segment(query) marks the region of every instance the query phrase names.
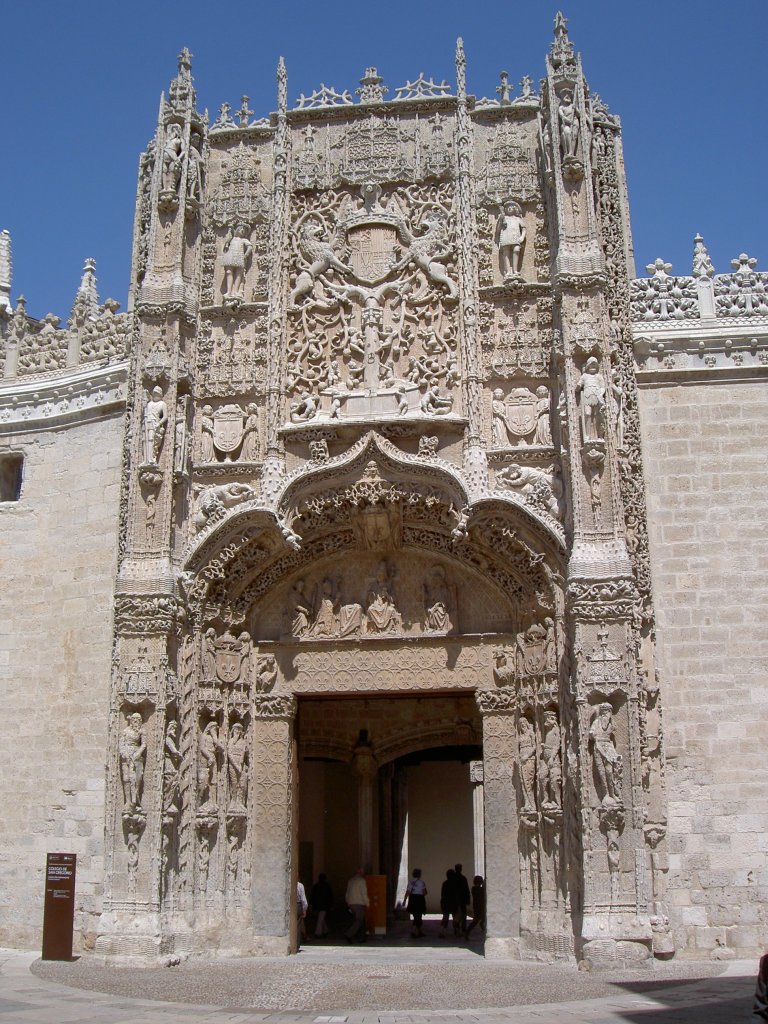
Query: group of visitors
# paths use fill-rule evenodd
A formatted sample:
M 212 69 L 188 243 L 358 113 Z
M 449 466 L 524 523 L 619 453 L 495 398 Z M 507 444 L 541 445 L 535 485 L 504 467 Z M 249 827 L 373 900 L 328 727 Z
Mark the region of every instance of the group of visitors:
M 479 924 L 482 930 L 486 930 L 486 900 L 484 878 L 475 874 L 471 891 L 461 863 L 457 863 L 454 867 L 447 870 L 445 880 L 441 885 L 440 906 L 442 914 L 439 935 L 446 938 L 449 920 L 452 924 L 454 937 L 462 937 L 468 940 L 473 928 Z M 426 898 L 428 891 L 420 868 L 415 868 L 408 883 L 403 901 L 412 917 L 413 925 L 411 933 L 413 937 L 424 937 L 423 918 L 426 911 Z M 468 911 L 471 900 L 472 907 L 472 920 L 468 924 Z
M 484 878 L 475 874 L 471 889 L 462 869 L 462 864 L 458 863 L 448 870 L 441 888 L 440 906 L 442 915 L 439 935 L 446 938 L 449 921 L 452 925 L 454 937 L 468 938 L 478 924 L 483 932 L 486 928 L 486 900 Z M 334 905 L 333 891 L 325 873 L 321 873 L 307 898 L 305 886 L 297 881 L 296 901 L 297 915 L 297 934 L 299 942 L 307 938 L 306 920 L 310 909 L 315 916 L 314 939 L 321 939 L 329 934 L 328 916 Z M 360 866 L 346 884 L 345 902 L 353 920 L 343 934 L 348 943 L 365 942 L 367 937 L 366 914 L 370 903 L 364 869 Z M 420 868 L 414 868 L 402 901 L 412 918 L 412 937 L 424 937 L 423 920 L 426 908 L 427 887 Z M 470 902 L 472 907 L 472 920 L 468 920 Z

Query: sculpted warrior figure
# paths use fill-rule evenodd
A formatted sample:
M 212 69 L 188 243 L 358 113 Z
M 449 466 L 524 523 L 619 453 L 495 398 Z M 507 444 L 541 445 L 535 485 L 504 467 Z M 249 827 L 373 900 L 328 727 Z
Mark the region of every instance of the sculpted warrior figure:
M 235 722 L 232 727 L 227 745 L 226 751 L 230 809 L 234 807 L 245 809 L 247 803 L 248 771 L 248 745 L 243 725 L 239 722 Z
M 162 389 L 157 386 L 152 390 L 151 396 L 146 403 L 144 411 L 144 454 L 146 463 L 157 463 L 165 434 L 168 417 L 168 409 L 163 397 Z
M 188 152 L 187 165 L 187 169 L 186 190 L 188 198 L 197 201 L 201 200 L 202 178 L 202 157 L 199 148 L 201 141 L 200 136 L 196 133 L 192 133 Z
M 223 249 L 222 264 L 224 271 L 224 280 L 223 285 L 226 299 L 243 299 L 245 294 L 245 276 L 251 261 L 253 250 L 253 246 L 250 240 L 250 230 L 248 225 L 243 223 L 237 223 L 225 243 Z
M 561 790 L 562 772 L 561 749 L 561 731 L 558 723 L 556 711 L 549 709 L 544 712 L 544 721 L 543 725 L 544 739 L 542 744 L 540 764 L 540 783 L 543 802 L 552 806 L 561 807 Z
M 521 268 L 527 233 L 519 204 L 512 200 L 506 200 L 503 206 L 503 211 L 496 221 L 495 240 L 498 250 L 500 270 L 505 281 L 510 281 L 522 278 Z
M 563 159 L 576 159 L 577 154 L 579 134 L 579 115 L 574 105 L 572 93 L 568 90 L 563 93 L 559 103 L 558 113 Z
M 524 802 L 523 811 L 531 811 L 535 809 L 534 791 L 536 766 L 536 740 L 532 723 L 525 717 L 521 715 L 519 723 L 520 730 L 519 735 L 519 756 L 520 778 Z
M 131 812 L 141 809 L 141 801 L 146 753 L 146 743 L 143 730 L 143 720 L 140 713 L 134 712 L 128 716 L 127 724 L 119 740 L 119 756 L 125 808 Z
M 580 405 L 582 436 L 583 442 L 601 439 L 603 435 L 603 429 L 606 394 L 606 385 L 600 370 L 597 357 L 591 356 L 587 360 L 582 373 L 576 385 L 576 390 L 581 396 Z
M 164 147 L 162 161 L 162 191 L 172 193 L 178 192 L 181 175 L 183 152 L 183 145 L 180 124 L 170 124 Z
M 620 785 L 621 781 L 622 759 L 615 746 L 612 706 L 608 703 L 601 703 L 590 727 L 590 735 L 593 745 L 593 762 L 603 793 L 601 801 L 604 806 L 621 802 Z

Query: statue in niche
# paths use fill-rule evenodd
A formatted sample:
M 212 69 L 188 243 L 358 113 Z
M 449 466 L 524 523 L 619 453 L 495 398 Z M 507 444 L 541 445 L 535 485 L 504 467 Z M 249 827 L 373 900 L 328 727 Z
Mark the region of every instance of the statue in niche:
M 453 399 L 452 395 L 442 396 L 438 384 L 431 385 L 421 400 L 420 406 L 422 413 L 431 416 L 446 415 L 450 413 L 453 405 Z
M 536 423 L 534 443 L 546 447 L 550 447 L 554 444 L 551 431 L 550 408 L 550 395 L 549 390 L 546 386 L 542 385 L 536 388 Z
M 197 771 L 198 793 L 198 810 L 203 812 L 214 808 L 218 786 L 218 754 L 225 752 L 219 736 L 218 727 L 216 721 L 210 721 L 200 733 L 198 743 L 198 762 Z
M 509 199 L 504 202 L 502 211 L 497 220 L 495 232 L 495 243 L 498 248 L 499 267 L 504 281 L 509 282 L 522 280 L 522 261 L 527 237 L 527 233 L 520 205 L 513 200 Z
M 201 462 L 206 463 L 215 461 L 214 440 L 214 428 L 213 407 L 207 404 L 202 407 L 201 414 Z
M 561 789 L 562 777 L 561 742 L 561 732 L 555 709 L 548 709 L 544 711 L 543 722 L 543 739 L 539 769 L 539 778 L 543 806 L 556 807 L 562 807 Z
M 560 98 L 558 109 L 558 117 L 563 157 L 564 161 L 572 161 L 577 159 L 579 135 L 579 115 L 573 102 L 573 93 L 569 90 L 565 90 Z
M 313 622 L 314 592 L 307 592 L 307 584 L 305 578 L 299 578 L 294 584 L 291 591 L 290 632 L 295 638 L 301 638 L 308 632 Z
M 163 810 L 165 814 L 178 815 L 180 808 L 179 775 L 179 769 L 181 762 L 181 756 L 178 746 L 178 738 L 179 726 L 176 720 L 172 719 L 167 722 L 164 745 L 163 772 Z
M 381 562 L 377 569 L 376 576 L 368 585 L 366 597 L 366 632 L 370 634 L 377 634 L 390 633 L 402 627 L 402 618 L 396 606 L 391 577 L 390 569 L 386 562 Z
M 255 403 L 249 403 L 246 408 L 246 417 L 243 434 L 242 460 L 248 462 L 253 462 L 258 461 L 259 455 L 259 430 L 258 409 Z
M 229 791 L 229 810 L 245 810 L 247 805 L 248 771 L 248 743 L 243 724 L 236 721 L 232 726 L 226 750 L 227 772 Z
M 447 581 L 444 568 L 438 564 L 432 568 L 428 579 L 423 586 L 423 591 L 425 614 L 425 631 L 444 634 L 449 633 L 455 626 L 455 600 L 453 591 Z
M 140 811 L 147 746 L 143 729 L 143 721 L 141 713 L 135 712 L 128 716 L 126 725 L 119 740 L 119 758 L 125 810 L 131 812 Z
M 596 357 L 592 356 L 587 359 L 582 373 L 576 385 L 576 391 L 580 396 L 580 412 L 582 439 L 584 443 L 602 439 L 605 413 L 606 391 L 606 386 Z
M 162 165 L 162 176 L 161 187 L 163 192 L 177 194 L 179 187 L 181 176 L 183 157 L 183 147 L 181 126 L 177 124 L 170 124 L 168 130 L 163 150 Z
M 250 227 L 244 223 L 237 223 L 229 234 L 223 246 L 222 264 L 224 271 L 223 287 L 225 300 L 243 300 L 245 296 L 245 278 L 251 262 L 253 253 L 253 246 L 250 240 Z
M 547 675 L 556 675 L 558 670 L 557 665 L 556 633 L 553 619 L 547 616 L 544 621 L 544 626 L 546 633 L 544 643 L 544 657 L 545 665 L 544 670 Z
M 163 399 L 163 393 L 161 387 L 155 386 L 151 393 L 151 397 L 147 400 L 144 410 L 144 455 L 145 463 L 156 465 L 158 461 L 166 429 L 168 414 L 167 405 Z
M 624 417 L 625 401 L 625 393 L 622 385 L 620 372 L 618 368 L 614 368 L 611 375 L 610 397 L 615 427 L 616 446 L 618 450 L 623 450 L 624 446 L 625 416 Z
M 535 810 L 536 741 L 533 725 L 525 716 L 521 716 L 519 722 L 519 740 L 518 738 L 520 778 L 524 804 L 523 811 L 530 812 Z
M 202 156 L 199 148 L 202 141 L 198 133 L 192 132 L 187 157 L 187 169 L 186 188 L 187 198 L 197 202 L 201 200 L 202 186 Z
M 593 745 L 593 763 L 603 794 L 601 800 L 603 806 L 621 804 L 621 792 L 622 758 L 616 748 L 614 740 L 613 708 L 609 703 L 601 703 L 590 725 L 589 735 Z

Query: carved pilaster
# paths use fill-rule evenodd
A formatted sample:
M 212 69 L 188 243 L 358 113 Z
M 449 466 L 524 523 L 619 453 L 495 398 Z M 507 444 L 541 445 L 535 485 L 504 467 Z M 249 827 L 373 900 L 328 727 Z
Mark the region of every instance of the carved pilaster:
M 293 920 L 292 915 L 294 878 L 291 854 L 294 828 L 294 758 L 293 723 L 296 711 L 296 700 L 291 694 L 272 693 L 259 695 L 253 703 L 253 728 L 252 751 L 254 797 L 252 807 L 253 842 L 251 872 L 253 891 L 259 894 L 252 904 L 254 941 L 255 948 L 262 953 L 285 954 L 292 943 Z

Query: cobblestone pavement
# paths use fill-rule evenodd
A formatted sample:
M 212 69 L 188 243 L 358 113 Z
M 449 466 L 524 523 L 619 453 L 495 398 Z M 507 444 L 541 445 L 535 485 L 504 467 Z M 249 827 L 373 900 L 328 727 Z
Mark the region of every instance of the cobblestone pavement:
M 71 963 L 41 963 L 34 953 L 0 950 L 0 1024 L 257 1024 L 493 1024 L 690 1024 L 727 1024 L 749 1020 L 756 966 L 751 960 L 722 963 L 673 962 L 657 966 L 653 972 L 630 971 L 595 974 L 578 972 L 574 966 L 485 960 L 468 949 L 428 947 L 415 950 L 323 947 L 305 949 L 297 957 L 220 961 L 191 961 L 174 968 L 106 968 L 85 957 Z

